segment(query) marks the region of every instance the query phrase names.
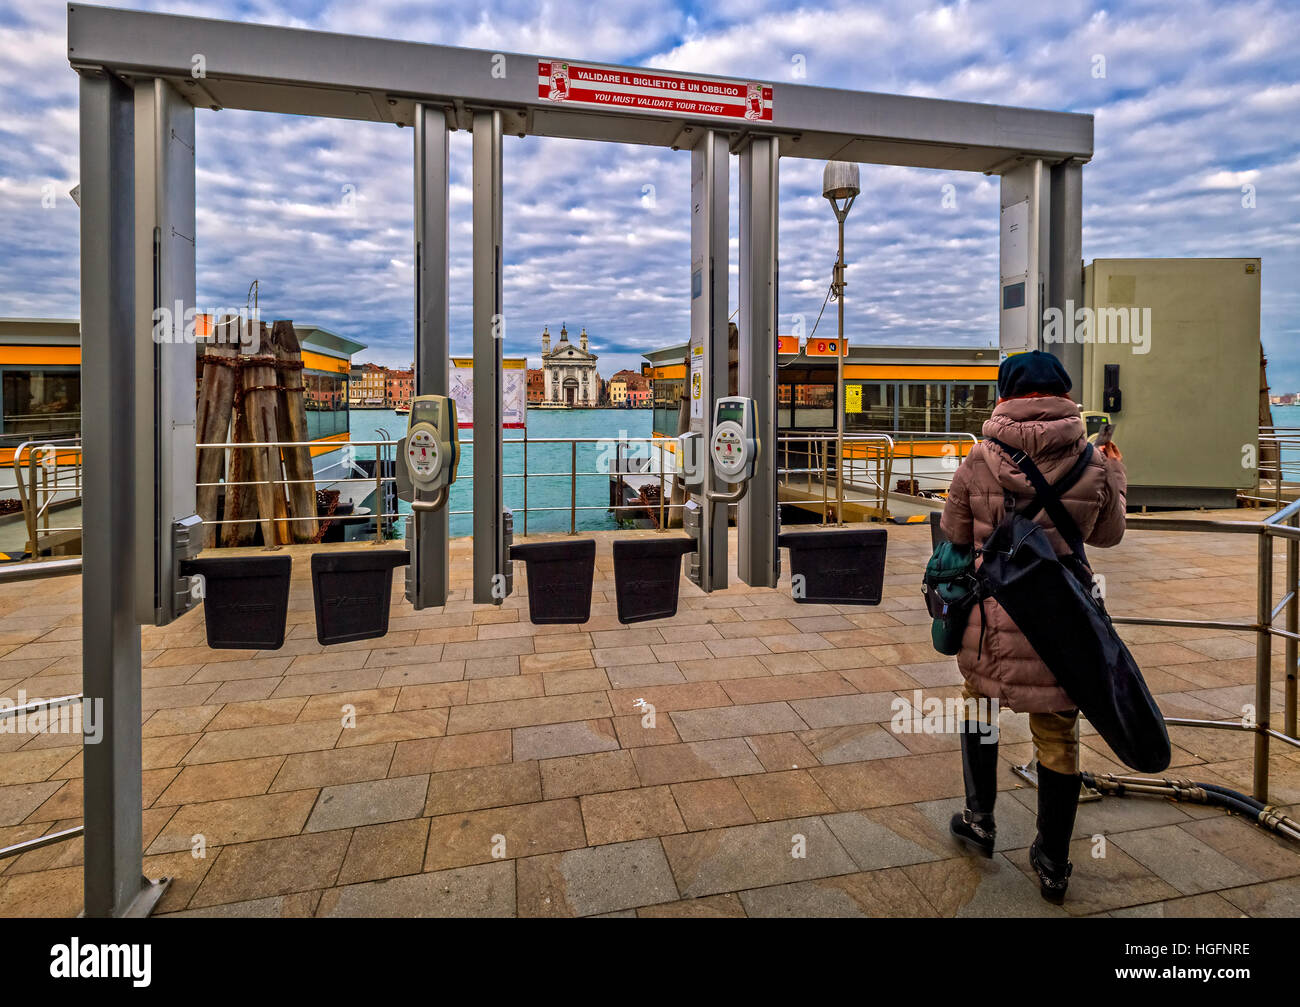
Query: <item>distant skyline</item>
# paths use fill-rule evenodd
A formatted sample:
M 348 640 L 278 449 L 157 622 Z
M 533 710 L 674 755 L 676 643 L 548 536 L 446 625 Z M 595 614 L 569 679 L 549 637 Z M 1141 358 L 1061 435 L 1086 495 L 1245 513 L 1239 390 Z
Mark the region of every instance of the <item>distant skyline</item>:
M 839 2 L 793 7 L 777 0 L 531 4 L 505 0 L 421 7 L 406 0 L 211 0 L 118 5 L 413 40 L 769 80 L 1091 113 L 1096 116 L 1096 153 L 1083 172 L 1083 257 L 1262 257 L 1262 329 L 1274 389 L 1300 389 L 1300 6 L 1283 0 L 1024 4 L 1005 0 L 983 3 Z M 263 315 L 320 325 L 367 344 L 364 358 L 399 368 L 412 360 L 412 131 L 387 125 L 230 111 L 198 110 L 197 250 L 200 305 L 243 305 L 250 281 L 259 279 Z M 687 339 L 689 308 L 689 154 L 661 148 L 507 136 L 504 143 L 504 352 L 538 362 L 542 326 L 581 318 L 605 369 L 639 368 L 642 352 Z M 863 165 L 863 192 L 847 221 L 847 332 L 852 343 L 991 345 L 996 341 L 998 179 L 979 174 Z M 78 212 L 66 193 L 78 182 L 76 76 L 67 65 L 65 3 L 32 0 L 0 7 L 0 315 L 70 316 L 78 313 Z M 781 164 L 779 327 L 811 326 L 822 306 L 835 253 L 835 221 L 820 194 L 821 161 L 786 158 Z M 451 135 L 451 352 L 470 353 L 470 218 L 469 135 Z M 733 158 L 731 200 L 733 310 L 738 261 L 736 166 Z

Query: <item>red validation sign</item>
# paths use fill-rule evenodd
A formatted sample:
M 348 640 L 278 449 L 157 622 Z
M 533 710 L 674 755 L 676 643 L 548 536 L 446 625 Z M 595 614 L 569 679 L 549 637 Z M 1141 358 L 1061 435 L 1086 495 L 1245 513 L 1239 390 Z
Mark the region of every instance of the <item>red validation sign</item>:
M 676 75 L 658 72 L 620 70 L 560 61 L 539 61 L 538 77 L 539 97 L 558 103 L 570 103 L 670 113 L 765 121 L 772 121 L 773 94 L 771 86 L 760 83 Z

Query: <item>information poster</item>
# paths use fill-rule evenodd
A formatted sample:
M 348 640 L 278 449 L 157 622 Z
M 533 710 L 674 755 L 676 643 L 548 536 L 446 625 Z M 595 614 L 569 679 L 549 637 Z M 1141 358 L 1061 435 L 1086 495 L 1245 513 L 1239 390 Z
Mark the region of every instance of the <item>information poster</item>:
M 523 429 L 526 424 L 526 358 L 508 358 L 503 361 L 502 384 L 502 425 L 504 429 Z M 456 402 L 458 428 L 465 429 L 473 426 L 473 397 L 474 379 L 472 358 L 451 358 L 452 367 L 449 374 L 449 396 Z

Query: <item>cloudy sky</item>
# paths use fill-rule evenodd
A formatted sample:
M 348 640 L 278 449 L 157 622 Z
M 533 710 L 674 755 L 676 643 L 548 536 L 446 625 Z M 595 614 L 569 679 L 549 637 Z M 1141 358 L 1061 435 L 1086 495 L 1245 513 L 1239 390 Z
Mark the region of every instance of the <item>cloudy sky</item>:
M 1094 113 L 1096 157 L 1084 170 L 1084 257 L 1260 256 L 1263 260 L 1262 328 L 1274 390 L 1300 390 L 1300 9 L 1293 0 L 1025 4 L 1014 0 L 939 5 L 897 0 L 792 6 L 789 0 L 632 0 L 558 3 L 313 0 L 170 0 L 125 6 L 455 45 L 772 80 L 840 87 Z M 412 130 L 382 125 L 201 109 L 198 113 L 198 291 L 203 306 L 242 305 L 251 279 L 260 280 L 262 315 L 321 325 L 369 344 L 363 357 L 399 366 L 412 359 Z M 505 139 L 506 353 L 537 358 L 542 327 L 588 328 L 603 374 L 638 363 L 642 351 L 687 339 L 689 275 L 688 152 L 536 138 Z M 863 166 L 864 189 L 848 224 L 848 335 L 861 343 L 995 344 L 998 180 L 971 174 Z M 0 1 L 0 316 L 77 316 L 78 214 L 66 193 L 78 181 L 76 78 L 66 63 L 66 4 L 49 0 Z M 823 302 L 834 256 L 834 221 L 820 193 L 820 163 L 787 158 L 781 173 L 780 307 L 784 332 L 802 315 L 810 328 Z M 469 135 L 452 135 L 452 352 L 470 351 Z M 955 186 L 956 206 L 942 200 L 947 184 Z M 733 309 L 736 257 L 733 183 Z

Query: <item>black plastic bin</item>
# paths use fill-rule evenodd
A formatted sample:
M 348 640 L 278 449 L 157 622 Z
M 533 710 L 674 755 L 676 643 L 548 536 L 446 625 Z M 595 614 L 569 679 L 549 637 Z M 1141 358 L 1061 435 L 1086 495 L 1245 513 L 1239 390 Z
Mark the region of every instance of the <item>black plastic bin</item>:
M 887 530 L 872 528 L 787 533 L 779 536 L 779 545 L 789 549 L 792 578 L 802 577 L 803 591 L 794 591 L 796 603 L 813 604 L 875 605 L 881 602 L 885 569 Z
M 670 617 L 677 612 L 682 560 L 683 555 L 696 551 L 697 544 L 694 538 L 675 536 L 671 538 L 655 538 L 616 540 L 612 545 L 618 621 L 625 624 Z
M 562 541 L 514 544 L 510 546 L 510 559 L 524 561 L 528 588 L 529 618 L 533 624 L 579 624 L 589 621 L 595 564 L 595 540 L 567 540 Z
M 249 556 L 242 557 L 202 558 L 182 562 L 181 572 L 186 575 L 201 575 L 204 579 L 204 614 L 208 647 L 217 649 L 276 650 L 284 645 L 292 562 L 289 556 Z
M 385 636 L 388 630 L 394 568 L 409 564 L 411 554 L 406 550 L 361 549 L 354 552 L 318 553 L 312 555 L 311 566 L 317 635 L 319 644 L 330 645 Z

